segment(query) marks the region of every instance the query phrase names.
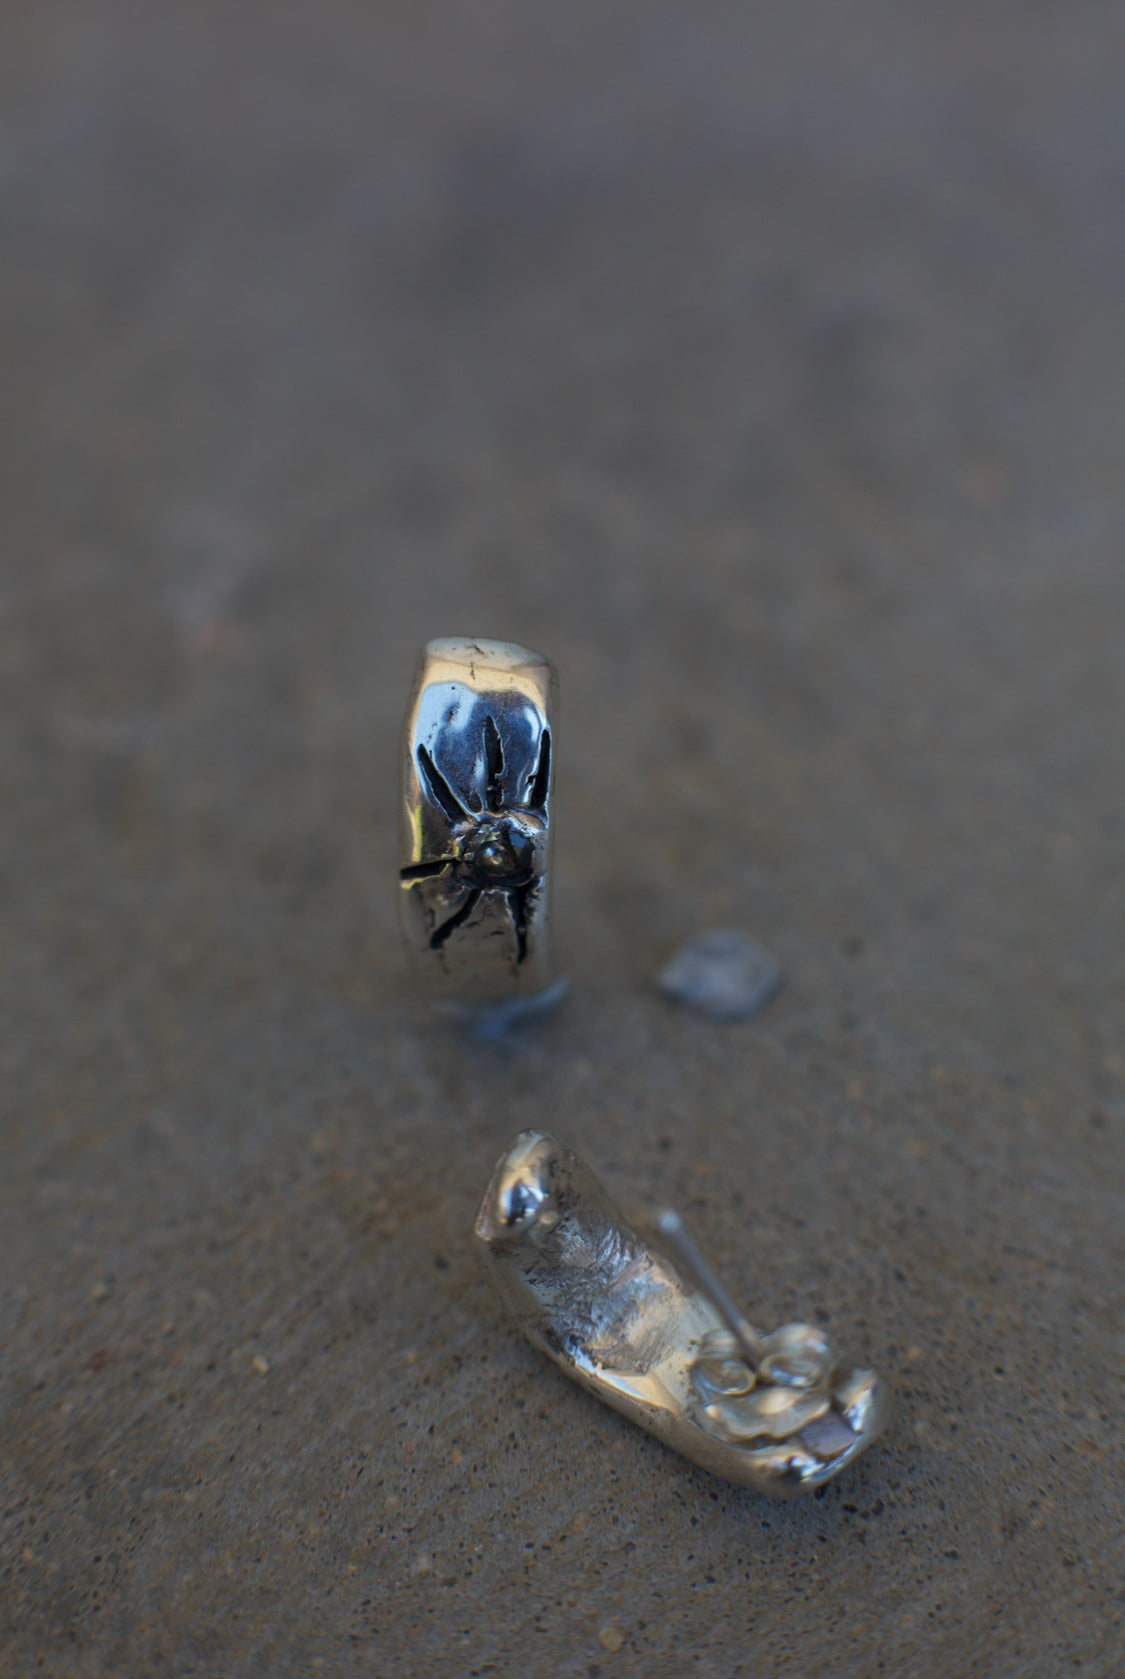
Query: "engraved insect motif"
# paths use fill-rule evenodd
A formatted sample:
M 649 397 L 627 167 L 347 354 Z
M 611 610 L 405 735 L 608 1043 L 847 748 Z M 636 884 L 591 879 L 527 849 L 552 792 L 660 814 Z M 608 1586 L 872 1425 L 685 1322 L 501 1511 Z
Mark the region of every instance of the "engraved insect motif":
M 484 800 L 475 790 L 462 797 L 445 777 L 426 745 L 418 745 L 415 754 L 420 782 L 432 804 L 442 812 L 449 825 L 445 854 L 406 865 L 399 873 L 405 887 L 430 878 L 445 882 L 444 907 L 453 911 L 435 923 L 429 938 L 430 948 L 440 951 L 454 932 L 469 920 L 482 900 L 500 898 L 506 906 L 516 940 L 518 964 L 528 957 L 528 920 L 543 879 L 539 861 L 547 823 L 547 803 L 550 786 L 550 733 L 542 729 L 536 760 L 517 799 L 505 798 L 505 752 L 499 729 L 493 716 L 485 715 L 482 734 Z

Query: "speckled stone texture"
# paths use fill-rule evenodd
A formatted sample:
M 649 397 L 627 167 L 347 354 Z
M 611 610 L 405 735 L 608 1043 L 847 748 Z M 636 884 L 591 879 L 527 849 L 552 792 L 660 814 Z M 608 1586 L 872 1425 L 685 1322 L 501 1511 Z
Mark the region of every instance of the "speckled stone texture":
M 649 0 L 231 4 L 10 0 L 0 19 L 0 659 L 3 1407 L 0 1429 L 0 1672 L 70 1679 L 545 1676 L 1112 1679 L 1125 1669 L 1122 1443 L 1125 1276 L 1125 363 L 1123 10 L 1090 0 L 813 0 L 795 7 Z M 625 1204 L 676 1203 L 759 1322 L 810 1316 L 891 1375 L 899 1402 L 890 1435 L 820 1499 L 778 1507 L 699 1473 L 565 1382 L 512 1332 L 471 1261 L 470 1222 L 494 1158 L 530 1122 L 578 1146 Z M 510 1043 L 465 1042 L 407 989 L 394 916 L 396 734 L 419 643 L 461 632 L 524 640 L 561 666 L 557 920 L 574 984 L 559 1014 Z M 754 1021 L 714 1026 L 661 1000 L 651 976 L 684 938 L 730 924 L 759 937 L 785 968 L 787 986 Z

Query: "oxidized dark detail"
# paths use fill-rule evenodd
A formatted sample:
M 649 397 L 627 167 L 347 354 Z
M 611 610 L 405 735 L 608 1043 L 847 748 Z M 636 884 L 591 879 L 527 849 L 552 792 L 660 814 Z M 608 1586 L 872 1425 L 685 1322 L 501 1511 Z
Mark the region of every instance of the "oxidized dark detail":
M 464 798 L 453 789 L 425 746 L 418 746 L 416 756 L 420 780 L 433 804 L 443 812 L 451 828 L 451 848 L 447 854 L 408 865 L 399 872 L 404 883 L 444 876 L 468 888 L 466 897 L 454 914 L 432 930 L 430 948 L 440 950 L 454 931 L 470 919 L 483 895 L 491 893 L 504 897 L 516 935 L 519 963 L 527 957 L 528 904 L 543 878 L 535 872 L 537 841 L 546 821 L 546 805 L 550 781 L 550 733 L 543 729 L 536 765 L 528 777 L 523 799 L 507 806 L 503 798 L 504 748 L 495 719 L 488 715 L 483 726 L 483 750 L 486 773 L 484 809 L 476 792 Z

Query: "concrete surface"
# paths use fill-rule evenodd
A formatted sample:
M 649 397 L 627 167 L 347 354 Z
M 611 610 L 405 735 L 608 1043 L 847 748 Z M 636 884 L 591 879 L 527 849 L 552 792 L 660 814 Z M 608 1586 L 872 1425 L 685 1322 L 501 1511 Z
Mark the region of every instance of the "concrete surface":
M 11 0 L 0 19 L 3 1198 L 2 1657 L 10 1676 L 569 1675 L 1117 1676 L 1125 1666 L 1123 1521 L 1125 612 L 1125 163 L 1121 7 L 1092 0 L 864 0 L 771 8 L 645 0 L 140 6 Z M 709 1480 L 570 1387 L 510 1331 L 471 1264 L 469 1225 L 494 1156 L 530 1120 L 581 1147 L 625 1201 L 680 1204 L 748 1307 L 766 1323 L 809 1312 L 893 1376 L 899 1409 L 890 1437 L 821 1499 L 780 1509 Z M 561 665 L 559 924 L 574 983 L 563 1013 L 508 1046 L 459 1041 L 406 990 L 394 918 L 395 735 L 418 643 L 459 632 L 525 639 Z M 733 924 L 778 953 L 787 987 L 755 1021 L 720 1028 L 664 1004 L 651 975 L 683 938 Z

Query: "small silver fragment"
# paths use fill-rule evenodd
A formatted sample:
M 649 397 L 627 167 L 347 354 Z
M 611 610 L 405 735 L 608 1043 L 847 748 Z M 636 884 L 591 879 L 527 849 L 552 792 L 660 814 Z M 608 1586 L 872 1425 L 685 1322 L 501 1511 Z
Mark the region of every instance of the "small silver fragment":
M 728 1021 L 746 1018 L 761 1010 L 779 988 L 784 978 L 779 963 L 760 943 L 737 931 L 728 929 L 706 932 L 683 945 L 657 975 L 657 984 L 668 998 L 711 1019 Z

